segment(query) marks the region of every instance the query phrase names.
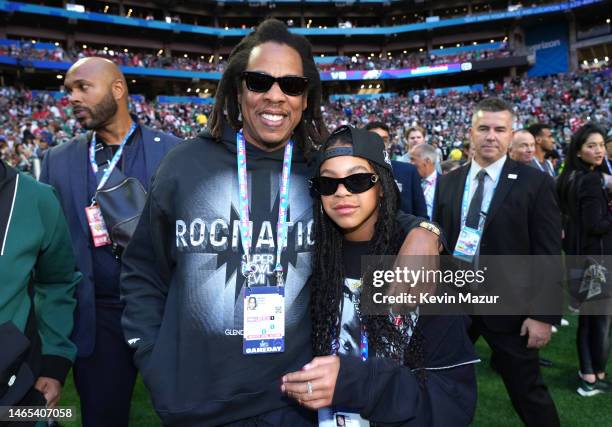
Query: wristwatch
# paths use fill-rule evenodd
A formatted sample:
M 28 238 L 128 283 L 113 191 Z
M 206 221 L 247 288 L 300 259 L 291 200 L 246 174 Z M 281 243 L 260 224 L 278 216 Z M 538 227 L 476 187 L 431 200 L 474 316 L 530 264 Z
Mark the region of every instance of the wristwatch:
M 440 238 L 441 232 L 439 228 L 439 227 L 432 223 L 428 221 L 421 221 L 418 225 L 418 227 L 422 228 L 428 231 L 433 233 Z

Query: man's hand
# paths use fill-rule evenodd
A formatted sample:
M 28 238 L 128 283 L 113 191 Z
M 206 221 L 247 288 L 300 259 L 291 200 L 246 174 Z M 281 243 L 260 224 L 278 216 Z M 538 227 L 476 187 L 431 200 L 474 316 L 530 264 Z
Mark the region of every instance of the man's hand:
M 60 399 L 61 393 L 61 383 L 57 380 L 52 378 L 46 377 L 39 377 L 36 382 L 34 386 L 38 391 L 42 393 L 47 401 L 47 408 L 53 408 L 57 404 Z
M 281 391 L 296 400 L 301 405 L 312 410 L 316 410 L 322 408 L 330 406 L 332 402 L 337 379 L 340 367 L 340 360 L 338 356 L 324 356 L 322 357 L 316 357 L 300 371 L 287 374 L 282 379 Z
M 528 318 L 522 323 L 520 334 L 522 336 L 528 335 L 528 339 L 527 348 L 532 348 L 539 349 L 547 345 L 550 340 L 552 331 L 552 325 L 547 323 Z

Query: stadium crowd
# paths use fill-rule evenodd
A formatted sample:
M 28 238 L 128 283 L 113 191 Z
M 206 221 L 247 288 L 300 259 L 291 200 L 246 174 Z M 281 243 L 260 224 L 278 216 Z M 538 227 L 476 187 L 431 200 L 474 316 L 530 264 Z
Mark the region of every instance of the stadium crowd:
M 19 44 L 0 45 L 0 55 L 17 57 L 21 60 L 37 60 L 67 62 L 72 62 L 85 57 L 98 56 L 107 58 L 121 66 L 173 69 L 188 71 L 224 72 L 226 62 L 223 58 L 212 61 L 210 55 L 185 54 L 169 56 L 160 51 L 156 53 L 134 52 L 124 48 L 113 48 L 106 47 L 98 49 L 87 45 L 66 51 L 59 45 L 51 49 L 36 48 L 36 44 L 31 41 L 24 41 Z M 479 50 L 443 55 L 428 54 L 424 52 L 402 53 L 394 56 L 390 53 L 386 55 L 366 55 L 337 56 L 332 63 L 319 62 L 318 67 L 321 71 L 391 69 L 405 69 L 418 67 L 470 61 L 480 61 L 490 59 L 512 56 L 512 52 L 505 43 L 500 49 Z
M 94 56 L 105 57 L 122 66 L 155 68 L 174 69 L 186 71 L 212 71 L 223 72 L 225 63 L 222 59 L 211 63 L 209 56 L 196 58 L 184 54 L 180 56 L 167 56 L 160 53 L 156 54 L 139 52 L 130 52 L 126 49 L 114 49 L 106 47 L 99 49 L 88 46 L 78 49 L 64 50 L 61 46 L 57 46 L 52 49 L 46 49 L 36 48 L 35 44 L 30 41 L 25 41 L 20 44 L 0 45 L 0 55 L 16 57 L 23 61 L 33 61 L 74 62 L 81 58 Z
M 559 362 L 539 358 L 557 326 L 563 326 L 563 286 L 568 285 L 573 309 L 579 312 L 577 339 L 579 369 L 576 392 L 584 398 L 612 391 L 606 372 L 610 348 L 610 278 L 604 257 L 612 253 L 612 150 L 606 148 L 612 126 L 611 69 L 534 78 L 521 77 L 465 88 L 412 91 L 364 98 L 348 96 L 321 103 L 322 86 L 307 38 L 291 33 L 283 22 L 269 18 L 235 48 L 215 92 L 215 104 L 152 102 L 129 92 L 129 83 L 116 63 L 96 56 L 75 62 L 63 77 L 63 93 L 0 87 L 0 269 L 4 291 L 0 294 L 0 347 L 10 350 L 0 363 L 0 404 L 54 408 L 60 401 L 63 383 L 71 368 L 83 426 L 127 426 L 135 382 L 140 374 L 164 426 L 204 425 L 337 426 L 349 424 L 467 426 L 474 420 L 478 394 L 476 364 L 482 362 L 474 345 L 481 336 L 491 348 L 490 365 L 501 377 L 515 413 L 526 426 L 559 427 L 562 419 L 539 368 Z M 377 275 L 399 274 L 406 255 L 420 272 L 398 299 L 392 282 L 390 299 L 371 313 L 366 302 L 376 303 Z M 470 314 L 432 307 L 453 289 L 466 296 Z M 396 255 L 392 271 L 378 271 L 380 255 Z M 452 267 L 441 264 L 440 251 L 453 256 Z M 365 255 L 374 255 L 376 271 L 362 263 Z M 509 307 L 498 306 L 496 292 L 510 299 Z M 484 295 L 488 308 L 471 311 Z M 512 266 L 513 256 L 529 257 Z
M 88 47 L 80 50 L 74 49 L 69 56 L 75 60 L 87 57 L 95 56 L 104 57 L 111 60 L 119 65 L 125 66 L 155 68 L 175 69 L 187 71 L 223 72 L 225 65 L 225 61 L 210 62 L 208 57 L 202 56 L 198 59 L 186 55 L 180 56 L 166 56 L 162 54 L 156 54 L 137 52 L 130 52 L 126 50 L 98 49 Z
M 453 92 L 443 95 L 434 95 L 433 91 L 423 90 L 392 98 L 360 100 L 349 97 L 322 105 L 324 119 L 330 129 L 347 124 L 361 127 L 372 121 L 381 121 L 390 127 L 398 155 L 405 152 L 405 133 L 411 126 L 421 126 L 426 130 L 430 142 L 436 142 L 446 155 L 452 147 L 460 147 L 466 139 L 470 123 L 470 111 L 475 104 L 488 95 L 500 96 L 516 106 L 517 128 L 537 122 L 552 123 L 555 140 L 564 148 L 574 130 L 589 121 L 596 121 L 610 128 L 612 124 L 612 83 L 606 70 L 594 73 L 580 72 L 543 78 L 517 79 L 501 83 L 488 82 L 483 91 Z M 3 87 L 0 91 L 0 148 L 2 158 L 24 170 L 30 170 L 31 162 L 26 159 L 43 154 L 48 147 L 64 143 L 82 130 L 72 116 L 72 109 L 66 98 L 55 99 L 51 95 L 42 93 L 34 97 L 30 91 Z M 211 105 L 179 104 L 163 104 L 132 99 L 132 111 L 143 123 L 181 138 L 193 137 L 203 129 L 211 110 Z
M 470 112 L 472 107 L 485 96 L 494 94 L 510 102 L 515 106 L 518 128 L 537 122 L 551 122 L 557 140 L 563 145 L 568 141 L 572 132 L 586 122 L 592 120 L 608 125 L 612 124 L 611 102 L 612 84 L 606 71 L 596 73 L 579 72 L 541 78 L 522 79 L 518 78 L 501 83 L 488 82 L 483 92 L 479 91 L 463 92 L 451 92 L 445 95 L 437 96 L 430 91 L 418 91 L 406 96 L 388 99 L 361 100 L 345 99 L 324 106 L 324 119 L 332 126 L 346 124 L 362 126 L 375 119 L 382 121 L 390 127 L 396 141 L 401 142 L 405 131 L 412 126 L 418 125 L 424 127 L 431 139 L 437 140 L 439 145 L 450 147 L 460 146 L 466 138 L 470 123 Z
M 469 51 L 457 54 L 447 55 L 419 53 L 404 53 L 394 56 L 390 54 L 386 57 L 384 55 L 376 56 L 363 56 L 359 55 L 347 56 L 339 56 L 331 63 L 319 63 L 318 68 L 322 71 L 361 70 L 386 69 L 406 69 L 419 67 L 452 63 L 459 63 L 469 61 L 479 61 L 497 58 L 507 57 L 512 55 L 512 51 L 506 47 L 499 49 Z

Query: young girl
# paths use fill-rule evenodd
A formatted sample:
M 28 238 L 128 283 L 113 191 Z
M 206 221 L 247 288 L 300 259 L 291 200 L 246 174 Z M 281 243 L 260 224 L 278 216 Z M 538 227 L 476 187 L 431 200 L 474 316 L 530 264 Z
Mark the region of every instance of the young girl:
M 476 384 L 473 363 L 478 361 L 466 331 L 466 318 L 462 316 L 420 316 L 418 307 L 406 316 L 377 316 L 362 314 L 360 310 L 361 293 L 370 295 L 371 284 L 361 282 L 361 257 L 367 255 L 397 255 L 407 234 L 406 228 L 435 226 L 409 215 L 398 221 L 398 192 L 382 139 L 373 133 L 345 126 L 336 130 L 322 147 L 317 174 L 310 182 L 315 194 L 315 250 L 312 275 L 310 279 L 314 359 L 299 372 L 283 376 L 281 389 L 303 406 L 319 410 L 319 426 L 337 426 L 340 419 L 345 425 L 366 426 L 371 422 L 381 425 L 432 426 L 464 426 L 471 422 L 475 410 Z

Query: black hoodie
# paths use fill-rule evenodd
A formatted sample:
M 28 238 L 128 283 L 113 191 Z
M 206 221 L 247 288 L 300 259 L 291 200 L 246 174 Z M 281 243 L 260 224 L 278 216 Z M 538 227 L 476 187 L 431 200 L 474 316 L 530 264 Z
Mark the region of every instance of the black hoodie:
M 238 186 L 235 133 L 227 128 L 220 142 L 204 134 L 173 149 L 159 167 L 138 227 L 124 255 L 121 282 L 122 299 L 126 305 L 122 321 L 126 338 L 136 350 L 135 361 L 151 394 L 156 410 L 166 425 L 195 427 L 223 424 L 294 404 L 280 393 L 280 377 L 286 373 L 298 370 L 312 358 L 310 338 L 309 293 L 305 285 L 310 272 L 313 242 L 312 205 L 307 182 L 312 173 L 301 152 L 295 146 L 291 171 L 288 242 L 281 258 L 286 273 L 285 302 L 285 352 L 277 354 L 244 356 L 242 352 L 243 288 L 245 280 L 240 271 L 242 248 L 238 224 Z M 274 268 L 280 179 L 284 149 L 266 153 L 247 143 L 247 157 L 251 218 L 253 222 L 253 251 L 262 286 Z

